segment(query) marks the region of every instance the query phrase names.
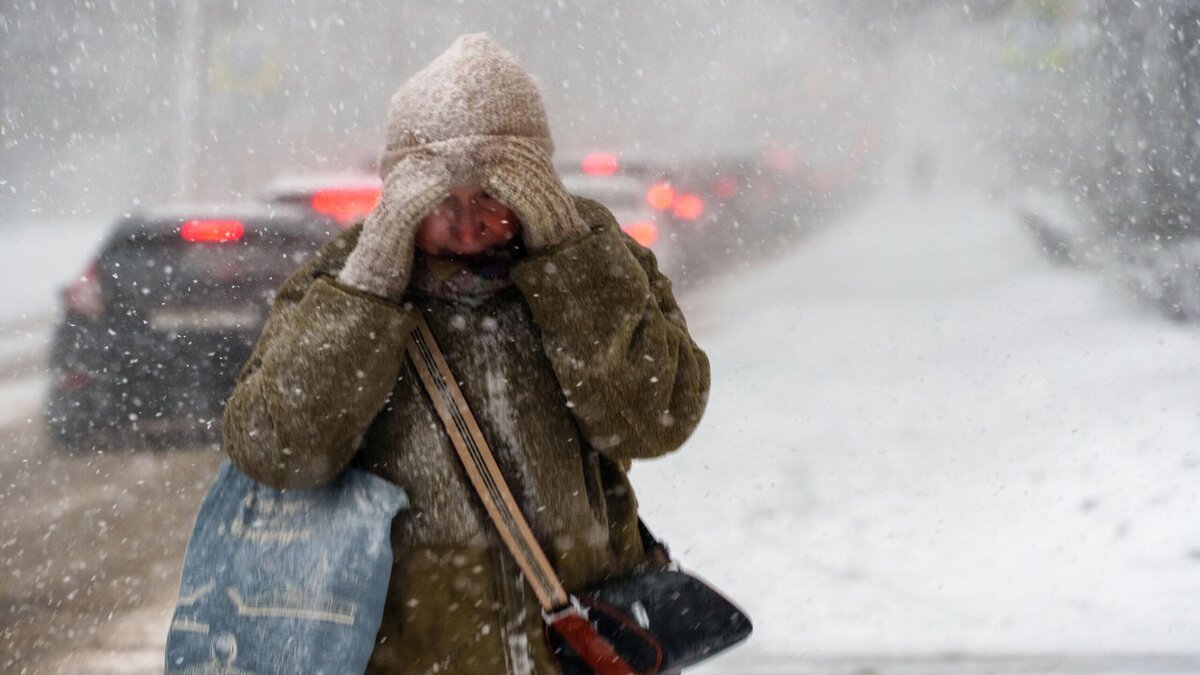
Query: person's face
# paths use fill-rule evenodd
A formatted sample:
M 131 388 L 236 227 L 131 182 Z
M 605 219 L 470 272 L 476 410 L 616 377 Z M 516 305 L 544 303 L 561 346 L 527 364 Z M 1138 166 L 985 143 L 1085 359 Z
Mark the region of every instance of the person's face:
M 416 246 L 430 256 L 472 259 L 486 257 L 489 250 L 504 246 L 518 234 L 520 225 L 516 216 L 507 206 L 490 196 L 479 187 L 468 185 L 458 185 L 450 188 L 450 195 L 421 221 L 416 233 Z

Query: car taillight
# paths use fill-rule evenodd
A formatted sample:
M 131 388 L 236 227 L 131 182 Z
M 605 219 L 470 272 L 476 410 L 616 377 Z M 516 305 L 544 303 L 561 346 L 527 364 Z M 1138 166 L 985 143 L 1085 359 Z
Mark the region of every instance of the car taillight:
M 694 220 L 698 218 L 703 214 L 704 208 L 703 200 L 695 194 L 685 193 L 677 197 L 674 202 L 672 210 L 673 214 L 678 218 L 685 220 Z
M 310 205 L 313 210 L 331 217 L 342 226 L 346 226 L 370 212 L 378 201 L 381 194 L 381 188 L 344 188 L 319 190 L 310 197 Z
M 240 221 L 232 220 L 206 220 L 189 220 L 184 222 L 180 230 L 180 234 L 183 239 L 190 242 L 205 243 L 225 243 L 240 240 L 245 230 L 244 226 Z
M 647 190 L 646 199 L 648 205 L 657 210 L 664 211 L 670 208 L 674 202 L 676 195 L 674 188 L 669 182 L 660 182 L 654 184 Z
M 99 267 L 97 262 L 93 261 L 84 271 L 64 289 L 62 297 L 64 309 L 68 315 L 89 319 L 97 319 L 103 314 L 104 306 L 102 291 L 99 281 Z
M 62 372 L 57 378 L 55 384 L 59 390 L 70 391 L 76 391 L 84 389 L 92 385 L 94 378 L 92 374 L 86 371 L 77 369 Z
M 659 234 L 656 225 L 651 221 L 645 220 L 641 220 L 621 226 L 623 230 L 642 246 L 649 247 L 657 241 Z
M 727 176 L 722 176 L 717 178 L 713 183 L 713 192 L 719 199 L 727 199 L 734 196 L 738 190 L 738 183 L 734 178 Z
M 592 153 L 583 158 L 581 165 L 582 170 L 586 175 L 593 176 L 607 176 L 615 174 L 619 168 L 619 162 L 617 157 L 610 153 L 604 153 Z

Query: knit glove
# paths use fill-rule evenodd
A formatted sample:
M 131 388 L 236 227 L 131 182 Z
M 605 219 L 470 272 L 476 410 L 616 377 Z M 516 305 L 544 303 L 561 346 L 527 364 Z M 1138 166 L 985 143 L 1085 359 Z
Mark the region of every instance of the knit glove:
M 484 187 L 491 196 L 501 201 L 515 212 L 521 221 L 523 238 L 526 248 L 532 252 L 538 252 L 581 237 L 590 230 L 578 214 L 572 198 L 567 192 L 555 171 L 545 150 L 533 140 L 512 137 L 479 153 L 485 165 Z
M 408 285 L 413 263 L 416 231 L 421 220 L 449 195 L 449 176 L 443 159 L 428 153 L 413 153 L 403 158 L 390 170 L 385 178 L 380 200 L 366 218 L 356 246 L 338 275 L 338 281 L 345 285 L 388 299 L 399 300 Z

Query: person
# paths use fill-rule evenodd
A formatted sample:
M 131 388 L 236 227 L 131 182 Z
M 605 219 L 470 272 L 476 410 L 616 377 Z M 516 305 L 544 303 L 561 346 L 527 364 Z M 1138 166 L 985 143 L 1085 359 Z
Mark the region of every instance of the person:
M 394 564 L 383 618 L 368 672 L 477 674 L 558 672 L 544 637 L 540 608 L 487 516 L 404 349 L 418 314 L 427 320 L 524 514 L 569 592 L 635 569 L 647 557 L 637 531 L 637 501 L 626 475 L 632 460 L 663 455 L 682 445 L 700 421 L 709 390 L 709 363 L 695 342 L 653 254 L 622 233 L 612 215 L 598 203 L 568 195 L 551 165 L 552 142 L 538 88 L 511 55 L 482 34 L 463 36 L 398 90 L 389 103 L 382 198 L 363 223 L 338 234 L 281 286 L 257 346 L 241 373 L 223 416 L 223 444 L 235 465 L 255 480 L 280 489 L 315 487 L 355 465 L 405 487 L 412 506 L 393 521 Z

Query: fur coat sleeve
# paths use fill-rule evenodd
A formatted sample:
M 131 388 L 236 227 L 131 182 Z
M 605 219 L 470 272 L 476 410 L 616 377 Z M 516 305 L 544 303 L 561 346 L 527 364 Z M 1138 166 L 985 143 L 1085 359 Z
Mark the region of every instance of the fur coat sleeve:
M 331 240 L 314 259 L 291 276 L 280 289 L 267 324 L 228 401 L 222 423 L 222 441 L 232 461 L 253 479 L 277 488 L 308 488 L 336 477 L 352 461 L 363 434 L 387 400 L 405 359 L 404 342 L 415 324 L 409 310 L 391 302 L 338 284 L 332 277 L 354 246 L 358 227 Z
M 577 199 L 577 207 L 586 221 L 593 224 L 590 235 L 522 262 L 513 272 L 513 279 L 524 295 L 543 337 L 543 346 L 579 426 L 593 447 L 618 461 L 659 456 L 679 448 L 696 427 L 707 404 L 710 375 L 708 358 L 692 339 L 672 293 L 670 281 L 658 271 L 654 255 L 622 232 L 609 211 L 591 200 Z

